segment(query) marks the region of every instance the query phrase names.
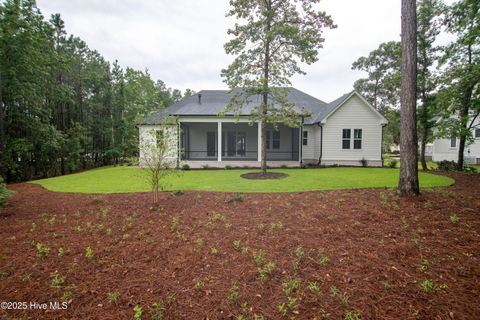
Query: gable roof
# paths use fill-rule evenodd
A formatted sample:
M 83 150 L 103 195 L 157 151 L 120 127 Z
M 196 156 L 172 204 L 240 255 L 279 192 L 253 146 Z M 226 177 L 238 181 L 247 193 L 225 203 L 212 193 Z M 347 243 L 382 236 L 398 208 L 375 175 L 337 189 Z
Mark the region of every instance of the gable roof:
M 226 90 L 203 90 L 174 104 L 167 108 L 151 114 L 140 124 L 149 125 L 161 124 L 163 119 L 169 115 L 176 116 L 218 116 L 219 113 L 223 112 L 227 104 L 235 93 L 239 93 L 240 89 L 234 89 L 233 92 Z M 321 122 L 345 102 L 355 91 L 350 92 L 333 101 L 330 103 L 326 103 L 316 98 L 294 88 L 288 88 L 288 100 L 294 104 L 294 110 L 297 112 L 309 112 L 313 115 L 304 121 L 305 124 L 313 124 Z M 253 95 L 247 99 L 247 103 L 243 106 L 240 116 L 248 116 L 254 108 L 258 107 L 261 103 L 262 99 L 261 95 Z M 234 112 L 226 112 L 225 116 L 235 116 Z M 201 95 L 201 102 L 199 102 L 199 95 Z
M 350 92 L 343 95 L 339 98 L 335 100 L 328 104 L 328 108 L 315 119 L 314 123 L 324 123 L 327 119 L 330 116 L 337 110 L 352 97 L 356 96 L 362 100 L 365 104 L 369 108 L 380 118 L 382 124 L 387 124 L 388 120 L 369 103 L 361 94 L 354 90 Z

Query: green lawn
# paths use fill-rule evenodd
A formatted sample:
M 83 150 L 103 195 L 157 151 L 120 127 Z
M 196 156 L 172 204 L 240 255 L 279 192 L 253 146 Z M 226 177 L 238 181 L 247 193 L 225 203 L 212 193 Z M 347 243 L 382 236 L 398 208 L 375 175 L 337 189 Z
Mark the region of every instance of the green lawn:
M 241 174 L 254 171 L 253 169 L 231 170 L 203 170 L 181 171 L 178 176 L 170 176 L 167 180 L 167 190 L 196 190 L 234 192 L 296 192 L 317 190 L 367 188 L 395 187 L 398 183 L 399 170 L 387 168 L 323 168 L 321 169 L 276 169 L 270 171 L 287 173 L 289 177 L 279 180 L 249 180 L 241 178 Z M 60 192 L 91 193 L 121 193 L 150 191 L 149 186 L 142 174 L 142 169 L 131 167 L 107 167 L 69 175 L 33 181 L 32 183 L 39 184 L 50 190 Z M 447 177 L 419 172 L 421 187 L 432 187 L 447 186 L 453 184 L 454 180 Z

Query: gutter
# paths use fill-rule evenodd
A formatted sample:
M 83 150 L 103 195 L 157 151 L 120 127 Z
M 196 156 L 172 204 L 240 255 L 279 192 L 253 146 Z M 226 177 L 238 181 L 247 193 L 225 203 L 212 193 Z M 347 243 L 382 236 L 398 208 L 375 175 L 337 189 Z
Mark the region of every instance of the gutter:
M 384 129 L 387 124 L 382 124 L 382 129 L 381 140 L 380 153 L 381 165 L 382 169 L 384 167 L 383 150 L 384 134 Z
M 317 165 L 320 166 L 321 164 L 323 152 L 323 127 L 319 122 L 318 124 L 320 128 L 321 139 L 320 140 L 320 152 L 319 159 Z
M 302 121 L 299 130 L 299 157 L 300 165 L 304 164 L 303 163 L 303 130 L 304 118 L 302 115 Z

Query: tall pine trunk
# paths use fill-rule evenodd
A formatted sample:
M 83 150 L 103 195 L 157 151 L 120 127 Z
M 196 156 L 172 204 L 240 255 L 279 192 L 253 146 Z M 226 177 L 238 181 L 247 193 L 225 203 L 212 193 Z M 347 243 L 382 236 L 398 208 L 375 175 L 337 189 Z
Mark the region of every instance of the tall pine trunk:
M 5 157 L 5 138 L 4 119 L 4 109 L 3 102 L 2 89 L 2 85 L 1 72 L 0 74 L 0 176 L 4 178 L 4 180 L 6 180 L 6 176 Z
M 400 103 L 401 101 L 400 120 L 400 175 L 398 191 L 402 195 L 415 195 L 419 194 L 418 170 L 418 163 L 416 119 L 416 84 L 417 58 L 416 13 L 416 0 L 402 0 L 402 54 L 401 77 L 401 92 Z
M 458 155 L 457 164 L 457 170 L 462 171 L 464 164 L 464 154 L 466 143 L 466 136 L 465 132 L 467 128 L 468 124 L 468 117 L 471 103 L 471 99 L 473 91 L 473 87 L 469 86 L 465 91 L 463 98 L 462 105 L 459 116 L 460 116 L 461 126 L 462 131 L 460 132 L 459 139 Z
M 464 153 L 466 142 L 466 138 L 465 129 L 467 129 L 469 112 L 470 110 L 472 97 L 474 86 L 468 85 L 465 90 L 462 101 L 462 107 L 459 114 L 461 123 L 461 131 L 459 137 L 458 159 L 457 162 L 457 170 L 462 171 L 464 164 Z M 472 63 L 472 46 L 470 43 L 467 48 L 468 56 L 468 67 L 471 71 Z
M 267 165 L 266 142 L 266 130 L 268 110 L 269 79 L 270 58 L 270 41 L 267 36 L 265 40 L 264 72 L 263 94 L 262 117 L 262 125 L 261 129 L 262 133 L 261 146 L 261 167 L 262 173 L 264 176 L 267 172 Z M 271 18 L 269 18 L 266 27 L 266 34 L 270 33 L 271 25 Z M 269 0 L 267 3 L 267 11 L 271 11 L 271 1 Z

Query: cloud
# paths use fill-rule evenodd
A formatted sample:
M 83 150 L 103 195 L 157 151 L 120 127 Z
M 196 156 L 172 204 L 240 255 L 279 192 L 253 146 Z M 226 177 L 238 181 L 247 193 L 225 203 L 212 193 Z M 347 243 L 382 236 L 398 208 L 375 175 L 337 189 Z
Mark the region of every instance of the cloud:
M 182 89 L 190 88 L 195 90 L 225 88 L 220 76 L 220 70 L 226 67 L 234 58 L 225 54 L 223 44 L 228 40 L 227 29 L 235 23 L 224 15 L 229 9 L 228 0 L 183 0 L 179 1 L 163 0 L 67 0 L 37 0 L 37 5 L 46 17 L 54 13 L 60 13 L 65 23 L 67 31 L 83 39 L 93 49 L 97 49 L 109 62 L 117 59 L 123 67 L 129 66 L 141 70 L 148 68 L 153 78 L 162 80 L 170 87 Z M 324 49 L 320 49 L 319 62 L 304 68 L 308 75 L 294 77 L 293 82 L 295 87 L 323 100 L 330 101 L 352 89 L 353 82 L 363 75 L 350 69 L 352 62 L 361 56 L 367 54 L 382 42 L 392 40 L 400 40 L 400 2 L 380 0 L 323 0 L 320 7 L 332 16 L 339 28 L 325 31 Z

